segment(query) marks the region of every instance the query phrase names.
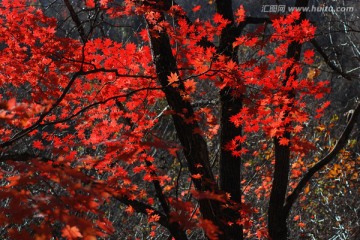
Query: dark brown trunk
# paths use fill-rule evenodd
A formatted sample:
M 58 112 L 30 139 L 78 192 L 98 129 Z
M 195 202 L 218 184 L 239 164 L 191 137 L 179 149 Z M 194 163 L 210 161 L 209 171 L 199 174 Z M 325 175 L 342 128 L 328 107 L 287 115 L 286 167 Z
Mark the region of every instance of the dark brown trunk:
M 210 166 L 209 155 L 206 142 L 202 136 L 198 134 L 194 134 L 195 130 L 199 128 L 199 124 L 195 122 L 189 123 L 185 123 L 186 118 L 190 118 L 194 117 L 194 112 L 190 103 L 186 101 L 181 97 L 180 92 L 184 87 L 180 82 L 178 87 L 176 87 L 169 85 L 168 76 L 172 73 L 178 73 L 175 59 L 172 53 L 169 38 L 165 32 L 153 31 L 151 23 L 148 23 L 148 28 L 152 52 L 157 75 L 158 79 L 162 86 L 168 103 L 171 108 L 176 113 L 172 115 L 177 135 L 182 146 L 189 170 L 192 175 L 200 174 L 203 178 L 199 179 L 193 179 L 195 188 L 199 191 L 217 191 L 217 186 Z M 210 220 L 221 229 L 224 228 L 219 216 L 220 212 L 220 204 L 216 201 L 204 199 L 199 201 L 200 211 L 204 219 Z M 163 13 L 162 16 L 158 21 L 163 20 Z M 222 235 L 220 238 L 225 239 Z M 226 233 L 222 231 L 224 235 Z
M 287 217 L 284 210 L 285 201 L 286 197 L 287 189 L 289 183 L 290 161 L 290 146 L 284 146 L 279 144 L 279 138 L 274 138 L 275 154 L 275 163 L 274 170 L 272 187 L 270 196 L 268 214 L 268 226 L 270 237 L 273 239 L 278 239 L 280 240 L 287 239 L 287 226 L 286 219 Z M 288 51 L 287 58 L 294 58 L 296 61 L 300 59 L 301 45 L 296 43 L 294 43 L 289 46 Z M 287 80 L 291 75 L 291 66 L 286 71 L 286 79 L 282 82 L 285 87 Z M 292 100 L 294 98 L 294 94 L 291 90 L 288 93 L 288 99 Z M 282 137 L 289 139 L 291 138 L 290 132 L 285 132 Z M 285 114 L 284 119 L 288 116 L 289 112 L 288 110 Z M 290 125 L 287 125 L 286 128 Z
M 272 189 L 270 197 L 268 215 L 268 224 L 269 234 L 273 240 L 280 240 L 287 239 L 287 230 L 286 217 L 284 213 L 283 208 L 285 200 L 288 183 L 288 177 L 290 166 L 290 150 L 288 146 L 280 146 L 278 137 L 274 140 L 275 148 L 275 168 L 274 172 L 273 179 Z M 287 133 L 283 136 L 289 138 L 291 134 Z
M 241 159 L 232 156 L 231 152 L 224 149 L 224 146 L 236 136 L 241 134 L 241 128 L 236 128 L 229 120 L 229 118 L 239 112 L 241 108 L 241 100 L 232 97 L 228 88 L 226 88 L 221 91 L 221 146 L 222 146 L 220 158 L 220 187 L 222 191 L 229 193 L 231 197 L 230 199 L 234 204 L 234 208 L 225 208 L 223 211 L 223 218 L 227 220 L 227 222 L 231 222 L 234 224 L 226 226 L 226 231 L 228 232 L 230 239 L 243 239 L 243 233 L 242 226 L 235 223 L 242 218 L 239 213 L 241 198 Z
M 285 240 L 288 238 L 287 215 L 284 207 L 286 198 L 288 183 L 289 185 L 290 157 L 290 146 L 282 146 L 279 142 L 279 138 L 274 138 L 275 154 L 275 163 L 274 170 L 272 187 L 270 195 L 268 214 L 268 229 L 271 239 L 278 240 Z M 292 58 L 297 62 L 300 58 L 302 45 L 297 43 L 291 43 L 287 52 L 287 58 Z M 300 7 L 304 7 L 308 5 L 308 0 L 297 0 L 294 6 Z M 286 75 L 283 84 L 285 86 L 291 74 L 292 66 L 286 70 Z M 291 90 L 287 93 L 290 100 L 294 99 L 294 94 Z M 289 132 L 285 132 L 283 136 L 288 139 L 292 138 Z M 305 19 L 305 13 L 301 13 L 301 16 L 299 22 Z M 289 111 L 285 112 L 285 117 L 288 117 Z M 295 78 L 298 76 L 292 76 Z
M 221 109 L 221 131 L 220 142 L 221 146 L 220 163 L 220 187 L 222 191 L 230 194 L 230 195 L 233 206 L 232 208 L 225 208 L 223 211 L 223 216 L 224 222 L 229 222 L 233 223 L 224 227 L 228 235 L 228 239 L 243 239 L 243 230 L 241 225 L 235 223 L 241 219 L 239 212 L 241 205 L 241 157 L 234 157 L 231 152 L 225 149 L 224 146 L 232 140 L 236 136 L 241 135 L 241 128 L 236 128 L 230 121 L 230 117 L 238 113 L 242 107 L 242 101 L 241 97 L 235 97 L 232 93 L 232 88 L 226 87 L 220 91 Z M 220 38 L 220 43 L 218 49 L 218 53 L 225 55 L 235 62 L 238 62 L 237 52 L 232 45 L 238 35 L 234 23 L 234 19 L 231 0 L 218 0 L 216 3 L 218 13 L 231 22 L 223 31 Z

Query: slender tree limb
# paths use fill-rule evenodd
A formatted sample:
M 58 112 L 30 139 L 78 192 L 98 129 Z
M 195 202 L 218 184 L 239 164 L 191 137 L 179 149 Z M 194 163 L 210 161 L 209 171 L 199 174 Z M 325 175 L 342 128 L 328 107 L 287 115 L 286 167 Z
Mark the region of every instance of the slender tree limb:
M 170 207 L 166 198 L 163 192 L 163 190 L 161 186 L 159 181 L 157 179 L 158 177 L 155 171 L 152 169 L 153 165 L 150 161 L 146 160 L 145 161 L 146 165 L 149 171 L 152 178 L 152 182 L 155 189 L 155 193 L 166 216 L 169 217 L 170 215 Z M 126 124 L 130 126 L 132 130 L 133 128 L 134 130 L 135 125 L 131 120 L 130 118 L 125 118 Z M 116 104 L 119 109 L 123 111 L 126 111 L 126 109 L 124 105 L 121 102 L 117 101 L 116 100 Z
M 41 114 L 38 119 L 32 126 L 28 127 L 17 133 L 9 140 L 1 144 L 0 143 L 0 147 L 5 147 L 9 146 L 16 141 L 22 138 L 29 133 L 35 130 L 47 115 L 55 109 L 62 101 L 63 100 L 73 84 L 78 77 L 84 73 L 81 71 L 77 71 L 72 77 L 60 96 L 50 108 L 50 109 Z
M 298 184 L 293 191 L 287 198 L 284 207 L 285 212 L 286 216 L 288 216 L 293 205 L 298 198 L 299 195 L 308 182 L 310 181 L 314 174 L 318 172 L 321 169 L 332 161 L 339 152 L 339 151 L 345 147 L 355 124 L 358 116 L 360 113 L 360 103 L 358 103 L 354 111 L 352 116 L 349 120 L 345 129 L 341 135 L 339 139 L 331 151 L 322 159 L 318 162 L 306 172 Z
M 43 124 L 40 123 L 45 119 L 46 115 L 47 116 L 60 104 L 67 94 L 75 81 L 78 77 L 96 73 L 103 72 L 110 72 L 114 74 L 119 77 L 142 78 L 148 78 L 152 79 L 154 77 L 150 76 L 119 74 L 116 69 L 111 69 L 100 68 L 87 71 L 79 71 L 74 74 L 60 96 L 50 108 L 50 109 L 41 114 L 38 119 L 34 124 L 29 127 L 24 129 L 17 133 L 9 140 L 1 144 L 0 143 L 0 147 L 5 147 L 9 146 L 31 132 L 42 126 L 55 124 L 67 121 L 73 118 L 83 112 L 97 105 L 99 105 L 118 98 L 132 95 L 139 91 L 148 90 L 161 90 L 161 88 L 143 88 L 132 91 L 126 94 L 118 95 L 107 99 L 103 101 L 101 101 L 91 104 L 84 108 L 80 110 L 76 113 L 68 118 Z
M 178 224 L 176 223 L 171 222 L 169 218 L 166 215 L 150 206 L 146 204 L 139 201 L 133 200 L 129 200 L 128 198 L 121 196 L 115 196 L 110 193 L 113 197 L 113 198 L 126 205 L 133 207 L 136 212 L 142 213 L 146 215 L 148 215 L 148 210 L 151 210 L 152 212 L 160 217 L 158 221 L 157 222 L 164 227 L 168 229 L 173 237 L 177 240 L 186 240 L 188 239 L 185 232 L 182 230 L 180 230 Z
M 157 176 L 156 172 L 151 169 L 150 170 L 150 172 L 151 176 L 156 179 L 151 180 L 154 186 L 156 195 L 159 200 L 161 206 L 168 220 L 168 229 L 173 237 L 178 240 L 183 239 L 183 240 L 187 239 L 186 233 L 182 230 L 180 224 L 177 222 L 172 222 L 170 212 L 171 210 L 168 202 L 161 186 L 159 180 L 157 180 Z M 146 165 L 150 168 L 151 168 L 152 167 L 152 163 L 150 161 L 146 161 Z
M 177 222 L 171 222 L 170 217 L 171 217 L 170 213 L 171 209 L 166 197 L 161 186 L 156 173 L 152 168 L 152 166 L 153 166 L 151 162 L 147 160 L 145 160 L 146 165 L 148 168 L 150 172 L 151 177 L 153 177 L 152 182 L 155 189 L 155 193 L 165 214 L 166 219 L 167 223 L 167 227 L 171 234 L 170 238 L 171 237 L 173 237 L 178 240 L 186 240 L 187 238 L 185 231 L 182 230 L 180 224 Z M 125 107 L 121 102 L 117 101 L 116 100 L 116 104 L 119 109 L 123 111 L 127 111 Z M 134 129 L 135 125 L 131 120 L 130 118 L 125 118 L 126 123 L 132 128 L 130 129 Z
M 262 18 L 246 16 L 243 24 L 241 24 L 235 28 L 234 28 L 236 35 L 236 36 L 240 36 L 241 33 L 244 27 L 249 24 L 256 24 L 271 23 L 271 20 L 268 18 Z M 204 48 L 209 47 L 213 47 L 217 48 L 217 46 L 215 44 L 204 38 L 199 43 L 198 41 L 198 45 L 204 47 Z M 176 17 L 180 18 L 185 19 L 188 25 L 193 25 L 193 23 L 189 18 L 187 15 L 177 15 Z M 229 5 L 229 3 L 231 7 L 232 4 L 228 2 L 224 1 L 221 2 L 226 2 L 223 6 Z M 173 5 L 180 5 L 174 1 L 173 0 Z M 224 13 L 224 8 L 220 14 L 222 14 Z M 230 16 L 232 20 L 233 20 L 233 16 Z M 164 10 L 169 10 L 167 9 L 161 9 Z M 229 8 L 226 10 L 230 10 Z M 232 13 L 232 8 L 231 11 Z
M 117 69 L 98 68 L 94 68 L 96 69 L 85 71 L 84 70 L 83 75 L 85 75 L 97 73 L 102 73 L 100 72 L 107 73 L 112 73 L 116 75 L 118 77 L 123 77 L 136 78 L 153 79 L 157 79 L 157 77 L 148 75 L 144 75 L 128 74 L 120 74 Z
M 69 0 L 64 0 L 64 2 L 67 8 L 70 13 L 70 15 L 75 24 L 80 36 L 83 43 L 86 43 L 87 41 L 87 37 L 85 31 L 85 30 L 82 25 L 81 21 L 75 11 Z
M 146 164 L 150 171 L 150 175 L 154 178 L 152 181 L 152 182 L 154 186 L 156 195 L 160 202 L 162 208 L 167 216 L 169 217 L 170 212 L 170 208 L 166 198 L 163 192 L 163 190 L 161 186 L 160 187 L 160 183 L 157 179 L 158 177 L 155 171 L 151 169 L 153 165 L 152 164 L 151 162 L 146 160 Z
M 123 204 L 133 207 L 136 212 L 148 215 L 148 210 L 150 210 L 155 214 L 159 216 L 160 216 L 160 218 L 158 222 L 160 224 L 166 228 L 169 228 L 169 220 L 166 215 L 151 206 L 139 201 L 135 200 L 131 200 L 126 197 L 122 196 L 117 196 L 113 194 L 110 192 L 108 192 L 112 197 Z
M 314 47 L 319 54 L 321 55 L 325 62 L 332 70 L 346 79 L 350 81 L 352 80 L 351 76 L 343 71 L 334 64 L 332 63 L 330 59 L 327 55 L 323 50 L 318 42 L 314 39 L 312 39 L 311 42 Z
M 11 161 L 20 162 L 24 162 L 28 161 L 32 159 L 38 159 L 43 162 L 53 161 L 52 160 L 52 159 L 36 155 L 37 154 L 31 154 L 26 152 L 24 153 L 19 153 L 1 154 L 0 157 L 0 162 Z
M 246 16 L 245 18 L 245 22 L 248 24 L 256 24 L 271 23 L 271 20 L 268 18 L 264 18 L 254 17 Z
M 113 96 L 106 99 L 102 101 L 95 102 L 85 107 L 84 107 L 77 112 L 70 116 L 65 118 L 49 122 L 46 122 L 38 125 L 38 127 L 52 125 L 60 123 L 63 123 L 68 121 L 89 110 L 90 109 L 99 105 L 104 104 L 112 100 L 116 100 L 123 97 L 128 97 L 133 95 L 138 92 L 148 90 L 159 90 L 163 89 L 161 87 L 157 87 L 151 88 L 145 87 L 147 88 L 142 88 L 134 90 L 124 94 L 118 95 Z

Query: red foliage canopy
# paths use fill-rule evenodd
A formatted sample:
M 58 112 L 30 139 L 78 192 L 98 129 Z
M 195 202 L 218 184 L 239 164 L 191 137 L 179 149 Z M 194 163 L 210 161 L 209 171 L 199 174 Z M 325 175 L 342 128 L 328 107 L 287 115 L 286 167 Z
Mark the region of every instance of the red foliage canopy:
M 314 37 L 315 28 L 306 20 L 298 22 L 301 15 L 297 12 L 276 18 L 272 22 L 272 34 L 262 38 L 263 26 L 250 34 L 240 36 L 229 46 L 251 52 L 253 57 L 237 62 L 217 50 L 216 45 L 204 46 L 200 42 L 215 42 L 227 26 L 234 23 L 217 13 L 209 20 L 195 20 L 192 24 L 185 16 L 185 12 L 178 4 L 168 8 L 149 1 L 143 5 L 136 1 L 127 0 L 120 6 L 108 1 L 85 1 L 84 9 L 98 8 L 109 18 L 119 19 L 134 16 L 145 16 L 149 26 L 138 31 L 136 42 L 121 43 L 106 37 L 92 37 L 91 33 L 82 32 L 83 27 L 78 25 L 80 39 L 62 36 L 58 32 L 59 22 L 54 18 L 49 17 L 26 0 L 8 1 L 3 0 L 0 9 L 0 84 L 2 88 L 0 98 L 0 129 L 3 165 L 0 169 L 0 177 L 3 181 L 0 193 L 0 224 L 11 239 L 49 239 L 57 225 L 61 227 L 61 236 L 68 239 L 104 237 L 115 230 L 100 207 L 114 198 L 129 206 L 126 211 L 129 215 L 136 211 L 146 214 L 150 222 L 157 222 L 166 227 L 176 223 L 179 229 L 186 230 L 196 227 L 203 228 L 209 238 L 215 239 L 222 232 L 217 223 L 202 217 L 195 204 L 186 197 L 191 193 L 197 201 L 209 199 L 224 205 L 229 204 L 229 196 L 216 188 L 206 191 L 196 188 L 182 193 L 182 197 L 178 195 L 173 178 L 159 168 L 152 152 L 156 149 L 169 152 L 169 156 L 177 156 L 185 146 L 156 137 L 156 127 L 161 115 L 182 119 L 183 124 L 194 125 L 193 133 L 209 141 L 218 135 L 219 127 L 215 109 L 211 107 L 196 108 L 193 113 L 186 109 L 158 109 L 165 102 L 173 101 L 167 91 L 175 88 L 184 103 L 192 102 L 200 97 L 207 98 L 212 93 L 200 90 L 203 82 L 210 83 L 213 93 L 231 87 L 233 97 L 245 96 L 242 110 L 233 115 L 230 120 L 234 127 L 242 127 L 244 135 L 236 137 L 224 147 L 231 152 L 235 159 L 249 152 L 245 143 L 249 134 L 262 132 L 269 138 L 279 138 L 282 146 L 291 146 L 293 151 L 304 154 L 310 145 L 302 139 L 303 124 L 308 121 L 312 113 L 307 110 L 306 98 L 321 99 L 328 90 L 326 82 L 314 81 L 303 76 L 314 55 L 313 50 L 307 50 L 300 62 L 286 56 L 288 47 L 294 43 L 304 43 Z M 149 38 L 162 38 L 164 32 L 169 37 L 172 53 L 176 61 L 176 70 L 167 76 L 166 85 L 159 83 L 159 70 L 154 65 L 155 56 Z M 189 166 L 191 179 L 195 182 L 206 182 L 203 172 L 206 166 Z M 242 24 L 245 20 L 245 10 L 241 7 L 236 12 L 235 24 Z M 152 190 L 144 188 L 144 182 L 154 183 L 156 191 L 163 189 L 162 197 L 158 192 L 156 201 Z M 28 146 L 34 154 L 23 154 L 16 150 L 19 142 Z M 165 13 L 174 20 L 174 24 L 162 18 L 161 7 Z M 329 103 L 319 104 L 318 118 Z M 228 224 L 251 224 L 248 218 Z M 250 207 L 240 210 L 243 218 L 251 211 Z M 155 202 L 160 201 L 163 211 L 156 210 Z M 285 131 L 297 136 L 289 139 L 284 136 Z M 200 5 L 191 10 L 195 12 L 201 10 Z M 257 234 L 265 235 L 266 231 L 260 229 Z M 29 227 L 18 227 L 26 223 Z M 268 187 L 265 180 L 263 186 Z

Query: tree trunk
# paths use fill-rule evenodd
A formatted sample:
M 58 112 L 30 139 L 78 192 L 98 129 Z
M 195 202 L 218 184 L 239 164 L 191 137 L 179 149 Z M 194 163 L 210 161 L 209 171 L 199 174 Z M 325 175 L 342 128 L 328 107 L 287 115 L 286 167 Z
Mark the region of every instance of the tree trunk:
M 290 166 L 290 150 L 288 146 L 280 146 L 278 138 L 274 139 L 275 147 L 275 168 L 274 172 L 272 188 L 269 202 L 268 219 L 268 224 L 269 234 L 273 240 L 282 240 L 287 239 L 287 230 L 286 217 L 284 213 L 283 208 L 285 202 L 286 192 L 288 184 L 288 177 Z M 287 133 L 283 136 L 289 138 L 291 134 Z
M 202 179 L 193 179 L 196 190 L 201 191 L 217 191 L 217 186 L 210 165 L 208 149 L 205 139 L 200 134 L 194 134 L 195 130 L 199 128 L 198 122 L 185 123 L 186 118 L 194 118 L 194 111 L 190 103 L 183 100 L 179 92 L 185 88 L 180 82 L 178 87 L 169 86 L 168 77 L 171 73 L 178 73 L 175 59 L 172 53 L 169 38 L 165 31 L 152 30 L 153 25 L 148 22 L 148 30 L 150 37 L 150 43 L 157 75 L 160 82 L 163 88 L 168 104 L 176 112 L 172 116 L 178 138 L 181 143 L 190 173 L 193 175 L 200 174 Z M 219 202 L 213 200 L 203 199 L 199 201 L 200 211 L 203 218 L 211 221 L 218 226 L 224 235 L 218 237 L 225 240 L 226 231 L 223 231 L 223 224 L 219 215 L 221 214 Z M 156 21 L 160 22 L 165 18 L 161 12 L 161 17 Z
M 229 222 L 234 223 L 226 226 L 230 239 L 243 239 L 243 231 L 241 225 L 235 223 L 241 219 L 239 212 L 241 205 L 241 159 L 232 156 L 231 152 L 224 149 L 224 146 L 236 136 L 241 134 L 241 128 L 236 128 L 229 120 L 229 118 L 240 111 L 242 105 L 240 99 L 235 99 L 231 96 L 229 88 L 226 88 L 221 91 L 221 141 L 220 170 L 220 186 L 221 190 L 227 193 L 230 193 L 230 199 L 234 204 L 234 208 L 225 208 L 223 211 L 224 218 Z
M 220 142 L 221 146 L 220 163 L 220 187 L 222 191 L 230 194 L 230 199 L 233 204 L 233 208 L 225 208 L 223 211 L 223 217 L 225 222 L 229 222 L 233 223 L 225 226 L 228 235 L 228 239 L 243 239 L 243 230 L 241 225 L 235 223 L 241 219 L 239 211 L 241 206 L 241 158 L 232 156 L 232 153 L 223 147 L 232 140 L 236 136 L 241 135 L 241 128 L 236 128 L 235 125 L 230 122 L 230 117 L 238 113 L 242 107 L 242 101 L 241 97 L 235 97 L 232 93 L 232 88 L 226 87 L 220 91 L 221 109 L 221 131 Z M 231 0 L 218 0 L 216 3 L 218 13 L 231 22 L 222 32 L 218 49 L 218 53 L 226 56 L 235 62 L 238 62 L 237 49 L 234 49 L 232 45 L 236 38 L 237 34 L 235 26 Z
M 268 229 L 271 239 L 278 240 L 284 240 L 288 238 L 287 215 L 284 207 L 286 198 L 288 183 L 289 185 L 290 159 L 290 145 L 286 146 L 280 145 L 279 138 L 274 138 L 275 152 L 275 162 L 273 180 L 269 203 L 268 216 Z M 297 62 L 300 58 L 302 45 L 295 42 L 288 47 L 287 58 L 292 58 Z M 291 75 L 292 66 L 290 66 L 286 71 L 286 75 L 282 85 L 285 86 Z M 308 0 L 296 0 L 295 5 L 297 7 L 306 7 L 308 4 Z M 294 99 L 294 94 L 291 90 L 287 93 L 290 100 Z M 290 139 L 291 137 L 290 132 L 285 132 L 283 137 Z M 305 13 L 302 12 L 298 23 L 305 19 Z M 289 111 L 285 112 L 285 117 L 288 117 Z M 292 76 L 295 78 L 298 76 Z M 289 126 L 288 124 L 285 128 Z

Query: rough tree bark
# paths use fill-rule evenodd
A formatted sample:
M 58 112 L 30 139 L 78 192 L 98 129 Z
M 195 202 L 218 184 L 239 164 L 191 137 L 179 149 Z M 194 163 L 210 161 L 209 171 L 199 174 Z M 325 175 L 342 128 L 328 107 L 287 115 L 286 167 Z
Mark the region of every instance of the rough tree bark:
M 179 90 L 184 89 L 184 85 L 180 82 L 177 87 L 168 84 L 168 76 L 172 73 L 178 73 L 175 59 L 172 53 L 169 38 L 165 31 L 160 32 L 152 29 L 153 25 L 147 21 L 152 52 L 157 75 L 160 83 L 163 86 L 165 95 L 168 103 L 171 108 L 175 112 L 172 116 L 179 141 L 181 142 L 189 170 L 192 175 L 200 174 L 203 178 L 199 179 L 193 179 L 195 188 L 199 191 L 217 191 L 217 186 L 210 166 L 209 155 L 205 139 L 200 134 L 194 134 L 195 130 L 199 128 L 198 122 L 186 123 L 184 118 L 194 118 L 194 111 L 190 103 L 183 100 Z M 200 211 L 204 219 L 210 220 L 222 230 L 223 226 L 220 220 L 220 205 L 217 201 L 203 199 L 199 201 Z M 157 21 L 161 22 L 164 18 L 163 13 L 159 12 L 161 16 Z M 226 232 L 222 231 L 225 238 Z
M 274 138 L 275 162 L 273 177 L 272 187 L 270 195 L 268 214 L 268 228 L 269 234 L 272 239 L 281 240 L 287 239 L 288 232 L 287 223 L 287 215 L 285 212 L 284 208 L 287 192 L 287 188 L 289 184 L 290 162 L 290 146 L 284 146 L 280 144 L 280 138 Z M 287 58 L 297 61 L 300 59 L 302 44 L 295 42 L 288 47 L 287 54 Z M 308 0 L 298 0 L 294 3 L 296 7 L 306 7 L 308 4 Z M 288 80 L 292 75 L 291 73 L 292 67 L 291 65 L 286 71 L 285 80 L 284 78 L 283 85 L 285 86 Z M 290 100 L 294 98 L 294 93 L 290 90 L 287 96 Z M 290 132 L 285 132 L 282 137 L 289 139 L 291 138 Z M 305 12 L 302 12 L 298 22 L 304 20 L 306 16 Z M 289 111 L 285 112 L 285 117 L 289 115 Z M 293 75 L 294 79 L 298 76 Z
M 226 87 L 220 91 L 221 111 L 221 126 L 220 145 L 221 149 L 220 160 L 220 189 L 225 192 L 230 194 L 230 199 L 234 204 L 235 208 L 225 208 L 223 212 L 226 222 L 230 222 L 234 223 L 225 226 L 229 236 L 229 239 L 243 239 L 243 231 L 242 226 L 236 223 L 241 217 L 239 213 L 239 210 L 241 206 L 241 158 L 232 156 L 231 152 L 227 150 L 223 147 L 236 136 L 241 135 L 241 128 L 236 128 L 230 121 L 230 117 L 234 115 L 240 111 L 242 107 L 242 103 L 241 96 L 237 97 L 232 93 L 232 88 Z M 221 14 L 224 18 L 230 21 L 230 23 L 222 32 L 220 38 L 220 43 L 218 49 L 218 53 L 223 54 L 231 59 L 235 62 L 238 62 L 237 49 L 234 49 L 232 45 L 237 36 L 237 29 L 234 23 L 234 19 L 231 0 L 216 0 L 217 13 Z

